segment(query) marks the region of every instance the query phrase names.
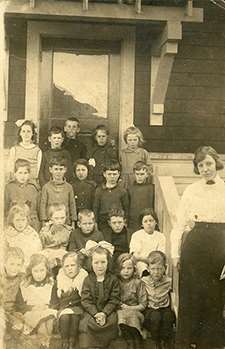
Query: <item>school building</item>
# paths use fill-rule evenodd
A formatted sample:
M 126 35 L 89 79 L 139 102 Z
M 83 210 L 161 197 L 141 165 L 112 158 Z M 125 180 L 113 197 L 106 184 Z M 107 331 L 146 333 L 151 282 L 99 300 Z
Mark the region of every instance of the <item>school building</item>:
M 38 124 L 40 145 L 45 141 L 47 129 L 53 124 L 61 125 L 68 116 L 75 115 L 81 120 L 81 137 L 89 146 L 91 130 L 98 124 L 108 125 L 112 137 L 122 146 L 122 134 L 127 127 L 134 124 L 141 129 L 146 140 L 145 146 L 152 154 L 156 177 L 156 207 L 164 233 L 168 233 L 174 220 L 179 197 L 186 185 L 194 180 L 191 161 L 193 152 L 199 145 L 210 144 L 220 153 L 225 153 L 225 11 L 220 7 L 224 0 L 82 0 L 78 1 L 56 0 L 9 0 L 5 2 L 4 17 L 4 56 L 5 60 L 4 81 L 5 104 L 4 109 L 5 146 L 6 152 L 16 141 L 16 120 L 25 118 L 34 120 Z

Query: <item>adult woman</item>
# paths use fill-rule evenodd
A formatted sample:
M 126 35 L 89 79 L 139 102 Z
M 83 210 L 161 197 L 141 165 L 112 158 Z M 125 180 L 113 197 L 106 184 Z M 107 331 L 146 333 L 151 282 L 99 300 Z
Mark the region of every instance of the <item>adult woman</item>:
M 179 303 L 177 341 L 178 347 L 183 349 L 188 348 L 199 348 L 204 349 L 219 348 L 225 346 L 223 313 L 224 305 L 225 282 L 223 278 L 223 268 L 225 264 L 225 184 L 216 172 L 224 167 L 216 151 L 211 146 L 204 146 L 197 149 L 194 158 L 194 172 L 200 175 L 202 179 L 192 184 L 186 188 L 182 197 L 177 218 L 177 223 L 171 234 L 172 257 L 175 266 L 179 260 L 179 253 L 180 251 Z

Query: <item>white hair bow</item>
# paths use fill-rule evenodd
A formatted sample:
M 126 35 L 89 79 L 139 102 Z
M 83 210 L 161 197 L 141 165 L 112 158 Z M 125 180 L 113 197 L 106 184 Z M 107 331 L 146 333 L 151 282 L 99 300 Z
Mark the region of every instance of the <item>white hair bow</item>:
M 101 247 L 107 250 L 110 254 L 112 256 L 114 252 L 114 246 L 110 243 L 106 241 L 102 241 L 98 242 L 98 243 L 92 240 L 88 240 L 85 247 L 85 251 L 87 255 L 91 255 L 98 247 Z

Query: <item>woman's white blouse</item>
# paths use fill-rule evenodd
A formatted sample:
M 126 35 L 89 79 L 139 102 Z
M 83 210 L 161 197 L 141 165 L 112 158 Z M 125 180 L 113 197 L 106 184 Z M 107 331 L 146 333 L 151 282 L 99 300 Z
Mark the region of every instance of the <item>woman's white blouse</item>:
M 172 258 L 178 258 L 182 235 L 186 231 L 190 231 L 193 225 L 193 222 L 208 222 L 225 223 L 225 184 L 223 180 L 217 175 L 215 179 L 215 184 L 206 184 L 205 180 L 202 179 L 188 186 L 184 192 L 182 197 L 180 203 L 177 216 L 177 222 L 173 229 L 171 233 L 171 254 Z

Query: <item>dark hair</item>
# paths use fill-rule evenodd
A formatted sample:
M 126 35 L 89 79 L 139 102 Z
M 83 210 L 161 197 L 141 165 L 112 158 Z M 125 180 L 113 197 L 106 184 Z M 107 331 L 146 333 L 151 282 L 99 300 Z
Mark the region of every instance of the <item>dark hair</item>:
M 112 219 L 110 218 L 113 217 L 123 217 L 125 220 L 125 213 L 123 209 L 117 208 L 113 208 L 109 211 L 108 216 L 108 220 Z
M 64 139 L 65 135 L 64 132 L 62 128 L 58 126 L 53 126 L 49 129 L 48 134 L 49 137 L 53 135 L 54 134 L 61 134 Z
M 161 264 L 163 264 L 166 268 L 166 255 L 161 251 L 154 251 L 150 252 L 150 253 L 147 258 L 148 262 L 148 265 L 152 265 L 160 263 Z
M 53 167 L 54 165 L 67 167 L 67 160 L 65 158 L 61 157 L 57 158 L 59 157 L 53 157 L 49 162 L 49 167 Z
M 203 161 L 206 157 L 208 155 L 209 155 L 215 160 L 216 164 L 216 170 L 220 170 L 224 168 L 224 166 L 218 154 L 215 149 L 210 146 L 201 146 L 195 151 L 193 163 L 194 165 L 194 173 L 199 174 L 198 165 L 199 162 Z
M 154 219 L 156 221 L 156 225 L 155 229 L 159 231 L 159 223 L 157 215 L 155 211 L 151 208 L 146 208 L 142 210 L 139 216 L 139 222 L 141 227 L 142 225 L 142 221 L 145 216 L 151 215 Z
M 112 160 L 114 159 L 106 161 L 103 167 L 103 173 L 108 170 L 114 171 L 118 170 L 119 172 L 121 171 L 121 167 L 118 161 L 116 160 Z
M 136 170 L 138 171 L 142 169 L 146 169 L 148 173 L 148 169 L 149 171 L 147 164 L 143 161 L 138 161 L 134 164 L 133 169 L 134 173 Z
M 93 211 L 89 209 L 81 209 L 78 214 L 78 221 L 79 223 L 82 219 L 82 217 L 92 217 L 95 222 L 95 215 Z
M 17 159 L 15 162 L 14 167 L 14 171 L 17 172 L 17 170 L 21 167 L 26 167 L 29 173 L 30 173 L 31 169 L 31 165 L 29 161 L 25 159 Z
M 80 122 L 78 118 L 71 116 L 73 117 L 68 117 L 65 121 L 64 127 L 66 123 L 68 121 L 77 122 L 78 126 L 80 126 Z
M 89 165 L 87 160 L 85 159 L 79 159 L 75 161 L 73 167 L 75 172 L 78 165 L 82 165 L 86 167 L 88 170 L 89 172 Z
M 34 122 L 30 120 L 25 120 L 19 128 L 18 131 L 17 135 L 18 139 L 18 143 L 20 143 L 22 140 L 22 138 L 20 134 L 22 127 L 26 125 L 30 127 L 32 131 L 32 138 L 31 138 L 34 144 L 35 142 L 36 144 L 37 138 L 36 128 Z
M 103 124 L 99 124 L 101 125 L 97 125 L 95 129 L 92 134 L 92 139 L 94 142 L 95 143 L 97 142 L 96 139 L 97 132 L 100 130 L 101 131 L 105 131 L 106 135 L 109 136 L 109 131 L 107 127 Z
M 122 269 L 122 266 L 125 261 L 130 260 L 131 260 L 133 265 L 134 273 L 133 275 L 136 275 L 136 266 L 135 261 L 132 255 L 132 254 L 127 253 L 123 253 L 120 255 L 119 256 L 116 261 L 116 271 L 117 275 L 119 275 Z

